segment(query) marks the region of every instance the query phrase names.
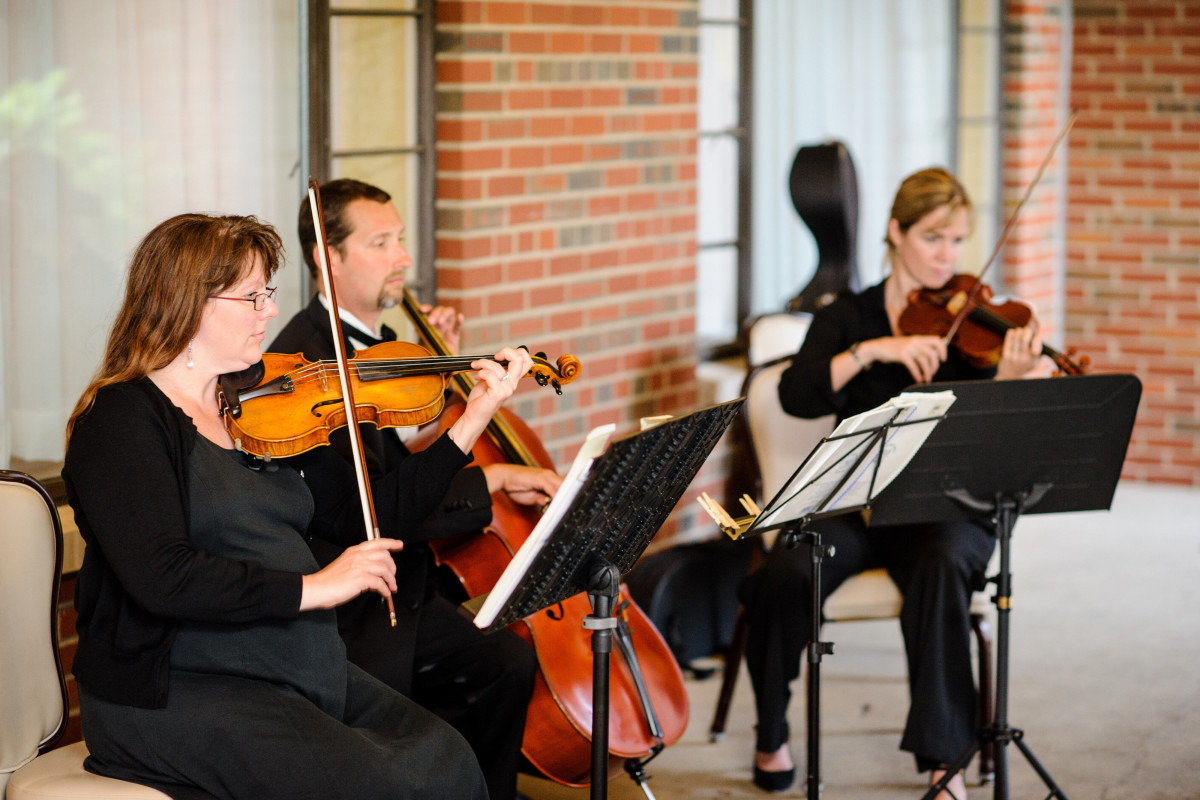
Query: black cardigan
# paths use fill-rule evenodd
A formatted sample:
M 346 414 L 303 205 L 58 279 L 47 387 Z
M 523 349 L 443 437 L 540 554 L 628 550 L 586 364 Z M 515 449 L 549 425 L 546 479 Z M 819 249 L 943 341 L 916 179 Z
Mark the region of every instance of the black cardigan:
M 167 698 L 169 655 L 178 620 L 236 623 L 265 619 L 293 619 L 299 614 L 302 575 L 271 570 L 255 562 L 216 557 L 190 547 L 188 527 L 187 459 L 198 434 L 190 418 L 179 409 L 147 378 L 137 382 L 109 385 L 98 392 L 92 409 L 76 423 L 65 458 L 63 476 L 69 502 L 86 547 L 76 586 L 78 643 L 72 670 L 79 683 L 98 698 L 120 704 L 150 708 L 164 707 Z
M 817 418 L 831 413 L 836 414 L 838 421 L 876 407 L 915 383 L 907 368 L 901 363 L 875 363 L 855 376 L 838 392 L 833 392 L 830 363 L 836 355 L 846 350 L 854 343 L 893 335 L 885 306 L 885 281 L 857 293 L 844 292 L 831 304 L 815 314 L 799 351 L 780 378 L 779 395 L 783 408 L 791 415 L 804 418 Z M 994 376 L 996 370 L 972 367 L 952 347 L 947 358 L 933 378 L 934 382 L 986 379 Z

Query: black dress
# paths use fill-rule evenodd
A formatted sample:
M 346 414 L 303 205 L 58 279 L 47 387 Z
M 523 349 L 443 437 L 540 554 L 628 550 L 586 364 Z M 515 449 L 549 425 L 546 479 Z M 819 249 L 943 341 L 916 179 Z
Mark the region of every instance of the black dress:
M 467 743 L 448 725 L 347 662 L 332 609 L 302 612 L 296 619 L 240 623 L 180 623 L 170 653 L 169 692 L 165 708 L 141 708 L 99 700 L 81 687 L 80 698 L 84 735 L 92 755 L 88 766 L 102 774 L 151 785 L 177 798 L 214 797 L 231 798 L 487 798 L 482 776 Z M 255 470 L 238 454 L 198 436 L 187 462 L 191 545 L 212 555 L 260 563 L 271 569 L 311 574 L 317 565 L 302 535 L 312 511 L 312 499 L 301 478 L 292 469 Z

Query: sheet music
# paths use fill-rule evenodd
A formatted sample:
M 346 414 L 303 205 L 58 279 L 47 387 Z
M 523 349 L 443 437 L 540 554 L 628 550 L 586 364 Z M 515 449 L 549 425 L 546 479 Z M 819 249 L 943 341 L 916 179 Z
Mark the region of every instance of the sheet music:
M 546 540 L 555 529 L 585 482 L 592 464 L 604 451 L 615 428 L 613 423 L 594 428 L 589 434 L 554 496 L 526 541 L 518 550 L 509 566 L 505 569 L 475 617 L 474 622 L 479 629 L 486 629 L 503 609 L 504 603 L 527 573 L 530 564 Z
M 953 391 L 902 393 L 875 408 L 844 420 L 816 449 L 772 504 L 755 522 L 752 529 L 803 518 L 818 511 L 829 512 L 865 506 L 901 472 L 955 400 Z M 877 437 L 880 429 L 888 424 L 882 447 Z

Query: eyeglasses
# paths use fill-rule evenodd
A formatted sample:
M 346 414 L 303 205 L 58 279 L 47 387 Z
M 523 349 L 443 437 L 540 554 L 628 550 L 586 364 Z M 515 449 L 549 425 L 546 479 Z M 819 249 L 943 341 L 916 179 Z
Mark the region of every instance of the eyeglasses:
M 246 297 L 213 296 L 209 299 L 222 299 L 248 302 L 252 303 L 255 311 L 261 311 L 265 308 L 267 299 L 273 300 L 278 287 L 267 287 L 265 292 L 258 292 Z

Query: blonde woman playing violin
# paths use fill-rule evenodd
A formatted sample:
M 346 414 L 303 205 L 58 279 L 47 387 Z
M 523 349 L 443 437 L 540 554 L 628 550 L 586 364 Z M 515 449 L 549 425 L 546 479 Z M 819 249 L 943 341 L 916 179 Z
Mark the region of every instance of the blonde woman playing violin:
M 891 272 L 884 281 L 857 294 L 846 293 L 816 314 L 800 350 L 782 376 L 779 391 L 784 409 L 805 419 L 835 414 L 839 420 L 875 407 L 914 383 L 1019 377 L 1033 367 L 1042 347 L 1033 327 L 1009 330 L 997 369 L 974 368 L 936 336 L 902 336 L 898 321 L 914 289 L 940 287 L 956 272 L 964 240 L 970 230 L 972 208 L 965 190 L 947 170 L 932 167 L 909 176 L 897 191 L 886 234 Z M 850 576 L 871 568 L 886 567 L 905 598 L 900 619 L 908 657 L 911 706 L 900 747 L 914 755 L 919 772 L 931 772 L 933 780 L 972 743 L 977 726 L 978 701 L 971 668 L 969 610 L 973 576 L 985 569 L 995 544 L 989 529 L 973 522 L 868 528 L 859 514 L 822 519 L 822 542 L 834 546 L 837 555 L 822 562 L 822 600 Z M 773 549 L 764 567 L 748 578 L 742 589 L 751 620 L 747 656 L 758 716 L 754 782 L 767 791 L 781 791 L 792 784 L 795 770 L 788 746 L 787 712 L 791 683 L 799 674 L 801 656 L 810 638 L 810 570 L 805 547 Z M 962 776 L 955 776 L 940 800 L 965 798 Z

